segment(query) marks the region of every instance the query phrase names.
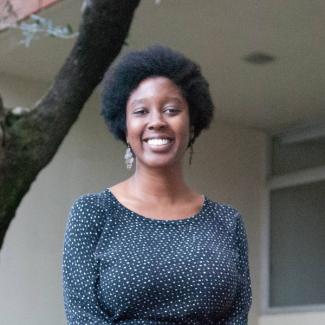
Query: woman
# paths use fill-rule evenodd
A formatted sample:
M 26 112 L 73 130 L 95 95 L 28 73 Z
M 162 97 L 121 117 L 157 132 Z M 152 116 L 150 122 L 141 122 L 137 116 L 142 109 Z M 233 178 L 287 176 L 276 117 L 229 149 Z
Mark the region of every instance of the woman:
M 193 143 L 203 129 L 208 128 L 213 116 L 213 106 L 207 83 L 196 64 L 179 53 L 161 46 L 155 46 L 142 51 L 129 53 L 109 70 L 104 81 L 102 114 L 112 133 L 128 146 L 125 157 L 128 169 L 135 163 L 133 175 L 122 182 L 96 193 L 86 194 L 77 199 L 71 209 L 65 236 L 63 272 L 65 306 L 68 323 L 76 325 L 105 324 L 218 324 L 245 325 L 251 303 L 251 290 L 245 228 L 239 212 L 231 206 L 215 202 L 191 189 L 186 183 L 183 176 L 183 158 L 188 147 L 193 154 Z

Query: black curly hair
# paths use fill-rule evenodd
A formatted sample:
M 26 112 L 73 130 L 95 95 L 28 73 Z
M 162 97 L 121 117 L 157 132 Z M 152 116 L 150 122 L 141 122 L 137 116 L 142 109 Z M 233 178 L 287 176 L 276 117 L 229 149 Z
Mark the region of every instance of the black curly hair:
M 166 77 L 174 82 L 180 89 L 189 106 L 189 111 L 190 125 L 192 128 L 192 136 L 189 142 L 188 147 L 192 145 L 203 129 L 208 129 L 213 117 L 214 105 L 209 90 L 209 86 L 206 80 L 202 75 L 199 66 L 182 54 L 164 46 L 156 45 L 141 51 L 134 51 L 125 55 L 106 72 L 103 82 L 102 97 L 102 108 L 101 113 L 109 129 L 117 139 L 122 140 L 126 145 L 126 105 L 129 97 L 134 89 L 135 90 L 141 81 L 149 77 L 161 76 Z

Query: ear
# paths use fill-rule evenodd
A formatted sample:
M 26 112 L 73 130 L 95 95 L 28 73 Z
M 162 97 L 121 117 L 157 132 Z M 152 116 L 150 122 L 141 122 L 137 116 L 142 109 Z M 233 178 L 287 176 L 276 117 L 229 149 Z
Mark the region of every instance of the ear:
M 190 127 L 190 132 L 189 137 L 188 148 L 189 146 L 189 145 L 191 142 L 194 136 L 194 127 L 192 124 Z
M 191 139 L 194 135 L 194 126 L 192 126 L 194 125 L 190 126 L 190 137 Z

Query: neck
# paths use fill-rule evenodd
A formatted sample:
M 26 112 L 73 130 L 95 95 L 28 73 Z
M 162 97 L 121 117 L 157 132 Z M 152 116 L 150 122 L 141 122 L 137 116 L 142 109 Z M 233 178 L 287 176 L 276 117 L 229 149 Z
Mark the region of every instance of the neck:
M 144 198 L 148 201 L 155 202 L 155 201 L 160 202 L 171 203 L 176 202 L 180 198 L 185 196 L 183 195 L 188 195 L 191 191 L 187 184 L 185 183 L 183 175 L 182 166 L 175 166 L 171 168 L 155 169 L 141 168 L 137 168 L 134 174 L 128 179 L 128 188 L 139 197 Z

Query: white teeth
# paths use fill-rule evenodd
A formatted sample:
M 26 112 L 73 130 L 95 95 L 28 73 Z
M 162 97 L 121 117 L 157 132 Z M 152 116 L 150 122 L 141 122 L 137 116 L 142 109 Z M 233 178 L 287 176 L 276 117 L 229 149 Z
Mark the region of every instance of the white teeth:
M 146 142 L 150 145 L 164 145 L 170 142 L 170 140 L 168 139 L 150 139 Z

